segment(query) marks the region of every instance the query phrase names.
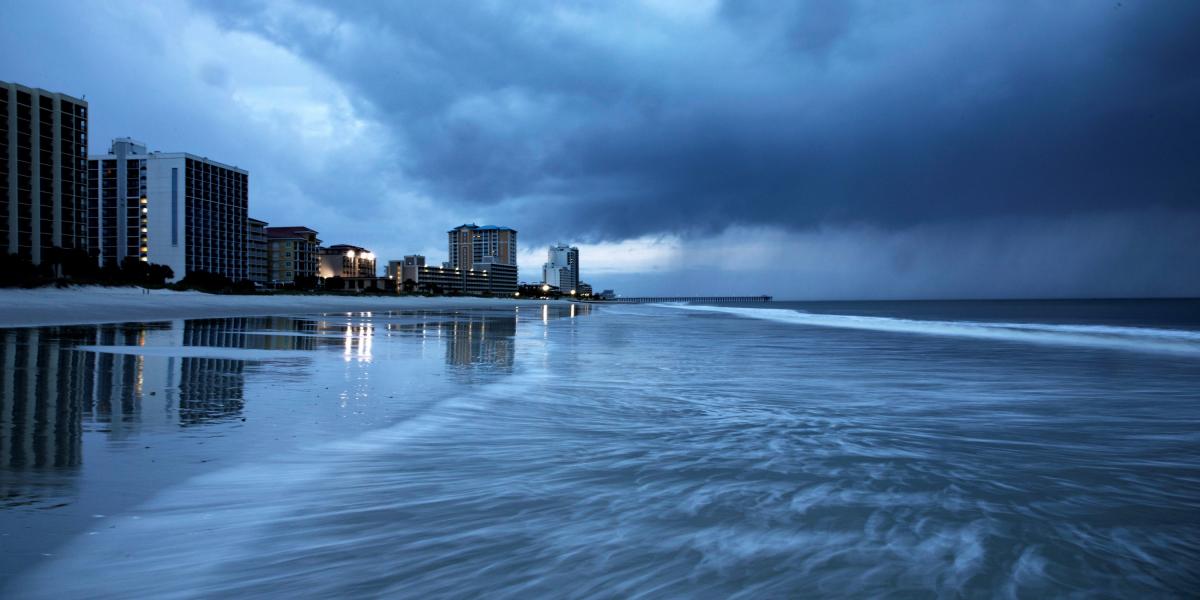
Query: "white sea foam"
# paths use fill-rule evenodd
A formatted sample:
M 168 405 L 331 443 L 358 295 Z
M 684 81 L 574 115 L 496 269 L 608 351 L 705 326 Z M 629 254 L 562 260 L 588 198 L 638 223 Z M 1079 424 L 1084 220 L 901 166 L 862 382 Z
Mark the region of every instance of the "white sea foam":
M 1200 332 L 1194 331 L 1152 328 L 1117 326 L 964 321 L 919 320 L 884 317 L 810 313 L 796 310 L 669 304 L 659 306 L 681 309 L 721 313 L 798 325 L 898 333 L 971 338 L 1011 342 L 1077 346 L 1147 352 L 1200 356 Z

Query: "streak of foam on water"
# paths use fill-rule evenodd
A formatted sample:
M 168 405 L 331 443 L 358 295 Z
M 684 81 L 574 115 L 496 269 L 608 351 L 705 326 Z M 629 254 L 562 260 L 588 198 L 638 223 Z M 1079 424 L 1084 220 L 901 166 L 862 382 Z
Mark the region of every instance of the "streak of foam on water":
M 958 337 L 1010 342 L 1078 346 L 1132 351 L 1200 356 L 1200 332 L 1181 330 L 1135 327 L 1088 325 L 919 320 L 866 316 L 810 313 L 786 309 L 767 309 L 671 304 L 657 305 L 679 309 L 721 313 L 798 325 L 924 335 Z
M 268 532 L 292 522 L 302 527 L 314 507 L 321 507 L 323 515 L 367 509 L 355 504 L 355 489 L 330 489 L 327 482 L 337 470 L 370 468 L 381 454 L 402 444 L 419 445 L 424 438 L 483 417 L 486 406 L 497 398 L 511 397 L 540 377 L 537 373 L 520 377 L 518 382 L 500 382 L 442 400 L 423 413 L 389 427 L 367 433 L 350 440 L 327 443 L 299 455 L 240 466 L 197 477 L 164 492 L 126 516 L 111 518 L 103 534 L 78 538 L 56 559 L 17 583 L 16 592 L 23 598 L 51 598 L 74 597 L 105 598 L 143 597 L 172 598 L 206 597 L 251 586 L 266 586 L 277 571 L 230 578 L 228 566 L 272 559 L 262 555 L 261 540 L 269 538 Z M 310 551 L 326 543 L 318 530 L 313 530 Z M 351 544 L 361 540 L 347 539 L 338 543 Z M 302 553 L 306 549 L 293 547 L 291 552 Z

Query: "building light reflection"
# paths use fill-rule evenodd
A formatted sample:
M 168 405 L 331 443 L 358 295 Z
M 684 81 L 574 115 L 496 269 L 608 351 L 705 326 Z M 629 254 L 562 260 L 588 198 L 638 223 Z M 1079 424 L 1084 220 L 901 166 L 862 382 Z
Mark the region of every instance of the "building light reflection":
M 345 361 L 349 361 L 353 358 L 362 361 L 370 361 L 372 354 L 372 349 L 374 329 L 372 325 L 366 323 L 358 325 L 350 324 L 346 325 L 344 333 L 343 356 Z

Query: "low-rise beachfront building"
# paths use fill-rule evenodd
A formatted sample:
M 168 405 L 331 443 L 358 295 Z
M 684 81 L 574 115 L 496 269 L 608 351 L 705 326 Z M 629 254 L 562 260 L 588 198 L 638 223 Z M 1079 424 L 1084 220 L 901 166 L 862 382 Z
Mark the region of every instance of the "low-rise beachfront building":
M 301 226 L 289 226 L 285 227 L 265 227 L 268 246 L 268 284 L 279 287 L 294 285 L 298 278 L 316 278 L 318 274 L 318 250 L 321 243 L 317 231 Z
M 511 295 L 517 291 L 517 270 L 515 266 L 493 263 L 479 263 L 465 269 L 454 267 L 444 263 L 440 266 L 428 266 L 423 255 L 408 255 L 401 261 L 391 261 L 397 263 L 399 276 L 397 289 L 401 291 L 418 291 L 430 293 L 453 293 L 475 295 Z
M 269 269 L 267 236 L 265 230 L 268 222 L 248 217 L 247 222 L 247 278 L 256 283 L 264 285 L 268 282 Z
M 91 156 L 88 162 L 89 244 L 102 264 L 119 264 L 128 257 L 171 267 L 176 280 L 197 271 L 221 275 L 236 281 L 247 279 L 248 195 L 248 171 L 189 153 L 148 152 L 145 144 L 129 138 L 118 138 L 113 141 L 108 154 Z
M 477 270 L 482 269 L 489 279 L 489 292 L 495 295 L 512 295 L 518 290 L 518 268 L 514 265 L 495 263 L 478 263 L 473 267 Z
M 338 277 L 347 278 L 373 278 L 377 277 L 376 264 L 376 259 L 373 253 L 362 247 L 345 244 L 339 244 L 319 249 L 319 269 L 318 276 L 322 278 Z
M 456 293 L 472 295 L 509 295 L 516 291 L 516 270 L 512 269 L 513 286 L 506 285 L 500 272 L 505 266 L 489 269 L 479 268 L 459 269 L 441 266 L 424 266 L 416 269 L 416 278 L 413 280 L 421 291 L 436 293 Z
M 53 248 L 88 250 L 87 228 L 87 158 L 88 102 L 67 95 L 0 81 L 0 251 L 24 256 L 39 264 Z
M 393 261 L 399 263 L 395 276 L 398 283 L 398 290 L 408 292 L 416 291 L 418 287 L 417 283 L 420 277 L 419 269 L 426 267 L 426 258 L 422 255 L 405 255 L 402 261 Z
M 385 277 L 339 277 L 325 278 L 322 283 L 322 289 L 329 291 L 356 291 L 373 290 L 383 292 L 397 292 L 398 288 L 395 280 Z

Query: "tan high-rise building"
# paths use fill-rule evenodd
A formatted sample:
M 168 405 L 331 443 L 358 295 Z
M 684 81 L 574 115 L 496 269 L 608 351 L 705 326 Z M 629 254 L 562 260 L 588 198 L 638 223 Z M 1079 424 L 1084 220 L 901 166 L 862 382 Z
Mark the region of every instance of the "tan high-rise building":
M 480 226 L 473 224 L 465 224 L 448 231 L 448 254 L 450 267 L 461 269 L 471 269 L 480 264 L 498 264 L 517 267 L 517 231 L 511 228 L 488 225 Z
M 0 81 L 0 252 L 24 255 L 39 264 L 51 248 L 87 249 L 88 206 L 87 195 L 87 138 L 88 106 L 86 101 L 62 94 Z

